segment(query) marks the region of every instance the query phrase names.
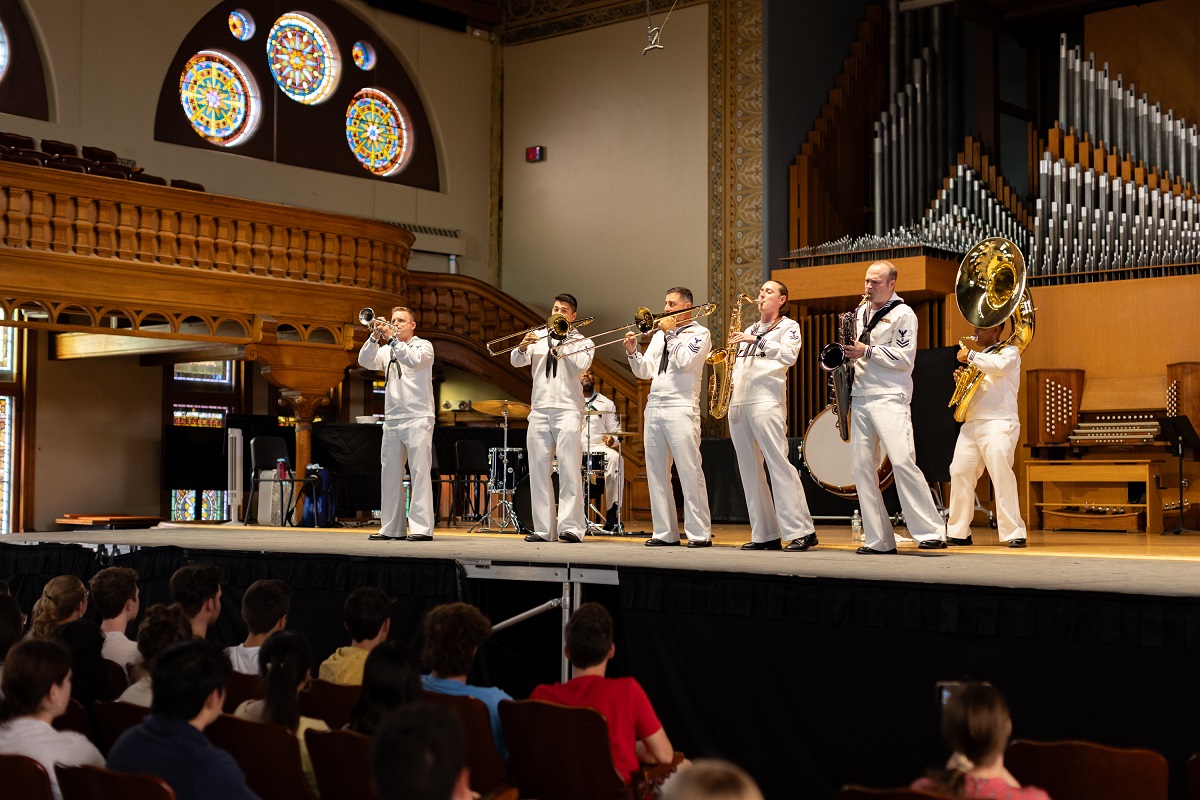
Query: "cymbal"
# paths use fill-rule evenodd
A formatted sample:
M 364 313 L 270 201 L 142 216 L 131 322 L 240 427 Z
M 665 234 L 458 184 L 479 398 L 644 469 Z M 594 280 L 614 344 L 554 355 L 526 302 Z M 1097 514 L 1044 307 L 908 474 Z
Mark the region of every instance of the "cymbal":
M 582 416 L 602 416 L 606 414 L 616 413 L 615 412 L 600 410 L 585 410 L 582 412 Z
M 473 410 L 493 416 L 503 416 L 507 413 L 508 418 L 524 419 L 530 415 L 531 407 L 527 404 L 515 401 L 503 400 L 481 400 L 472 402 L 471 406 Z
M 610 432 L 603 435 L 610 436 L 617 438 L 624 438 L 635 437 L 639 435 L 637 432 L 623 431 L 616 432 Z

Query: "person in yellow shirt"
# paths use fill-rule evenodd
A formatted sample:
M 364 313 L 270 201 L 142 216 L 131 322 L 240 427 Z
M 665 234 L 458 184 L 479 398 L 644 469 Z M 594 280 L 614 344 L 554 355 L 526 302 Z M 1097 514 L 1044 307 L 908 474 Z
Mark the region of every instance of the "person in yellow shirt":
M 344 685 L 361 685 L 364 667 L 368 654 L 386 640 L 390 631 L 391 601 L 383 591 L 373 587 L 359 587 L 347 598 L 344 608 L 344 624 L 351 637 L 351 645 L 340 647 L 320 665 L 319 676 L 321 680 Z

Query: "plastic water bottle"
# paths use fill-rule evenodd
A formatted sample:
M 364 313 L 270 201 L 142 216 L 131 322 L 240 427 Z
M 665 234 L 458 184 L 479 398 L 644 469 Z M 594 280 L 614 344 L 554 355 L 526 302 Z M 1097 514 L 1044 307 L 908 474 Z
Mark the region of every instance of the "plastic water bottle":
M 853 542 L 864 542 L 864 537 L 861 512 L 856 508 L 853 513 L 851 519 L 851 537 Z

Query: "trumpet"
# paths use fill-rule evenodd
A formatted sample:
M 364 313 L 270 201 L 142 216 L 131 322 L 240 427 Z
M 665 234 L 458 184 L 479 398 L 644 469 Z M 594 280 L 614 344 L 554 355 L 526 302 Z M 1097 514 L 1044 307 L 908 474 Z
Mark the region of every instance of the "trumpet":
M 674 312 L 655 314 L 645 307 L 639 307 L 635 310 L 633 323 L 598 333 L 592 339 L 593 343 L 589 346 L 567 350 L 562 345 L 551 348 L 550 352 L 553 357 L 560 359 L 581 353 L 588 352 L 623 341 L 626 334 L 632 332 L 639 335 L 651 333 L 660 320 L 691 314 L 693 319 L 709 315 L 716 311 L 717 304 L 710 302 L 697 307 L 691 307 Z M 605 341 L 597 341 L 614 334 L 612 339 Z
M 569 321 L 563 314 L 551 314 L 547 319 L 544 326 L 535 326 L 488 341 L 486 347 L 489 355 L 494 356 L 503 354 L 519 348 L 521 340 L 527 335 L 543 327 L 547 328 L 547 334 L 538 337 L 539 339 L 551 337 L 561 340 L 566 338 L 572 332 L 594 321 L 594 317 L 590 317 L 574 322 Z M 500 343 L 517 338 L 517 344 L 498 349 L 492 349 Z
M 391 335 L 395 335 L 390 324 L 384 320 L 376 316 L 372 308 L 368 307 L 360 310 L 358 317 L 360 323 L 367 327 L 373 334 L 380 330 L 380 328 L 386 328 Z

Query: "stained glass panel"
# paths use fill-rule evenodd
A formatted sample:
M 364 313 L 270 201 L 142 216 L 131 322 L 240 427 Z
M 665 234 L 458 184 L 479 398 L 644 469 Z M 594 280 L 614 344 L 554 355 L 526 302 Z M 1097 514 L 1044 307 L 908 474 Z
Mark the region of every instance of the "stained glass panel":
M 15 328 L 4 326 L 0 328 L 0 380 L 9 381 L 14 380 L 16 367 Z
M 347 142 L 354 155 L 363 167 L 374 174 L 385 177 L 396 174 L 405 166 L 411 152 L 409 128 L 406 116 L 399 103 L 386 91 L 376 88 L 363 88 L 355 95 L 347 111 L 346 122 Z
M 178 426 L 201 427 L 220 428 L 224 426 L 225 417 L 229 409 L 222 406 L 207 406 L 192 404 L 174 404 L 172 424 Z
M 12 533 L 11 516 L 14 467 L 13 461 L 14 423 L 14 398 L 9 396 L 0 396 L 0 533 Z
M 195 490 L 187 489 L 174 489 L 172 493 L 171 521 L 188 521 L 195 520 L 196 494 Z
M 252 17 L 248 12 L 242 9 L 237 9 L 229 13 L 228 23 L 230 30 L 233 36 L 240 41 L 246 41 L 253 37 L 256 31 L 256 27 Z
M 221 490 L 200 490 L 200 520 L 205 521 L 218 521 L 225 520 L 226 492 Z
M 213 50 L 205 50 L 196 54 L 187 62 L 180 80 L 180 96 L 183 110 L 194 130 L 204 139 L 225 147 L 233 147 L 247 140 L 256 131 L 261 114 L 258 88 L 244 66 L 231 55 Z
M 174 380 L 182 382 L 219 385 L 232 387 L 232 361 L 206 361 L 175 364 L 173 372 Z
M 376 56 L 373 48 L 368 42 L 360 41 L 355 43 L 352 49 L 352 57 L 354 62 L 361 70 L 368 71 L 374 69 L 376 62 Z
M 5 77 L 11 61 L 11 51 L 6 28 L 0 22 L 0 82 Z
M 314 18 L 301 13 L 291 12 L 280 16 L 274 24 L 267 39 L 266 49 L 270 71 L 280 88 L 289 98 L 305 104 L 317 104 L 326 99 L 336 87 L 340 74 L 340 57 L 333 38 L 321 23 Z

